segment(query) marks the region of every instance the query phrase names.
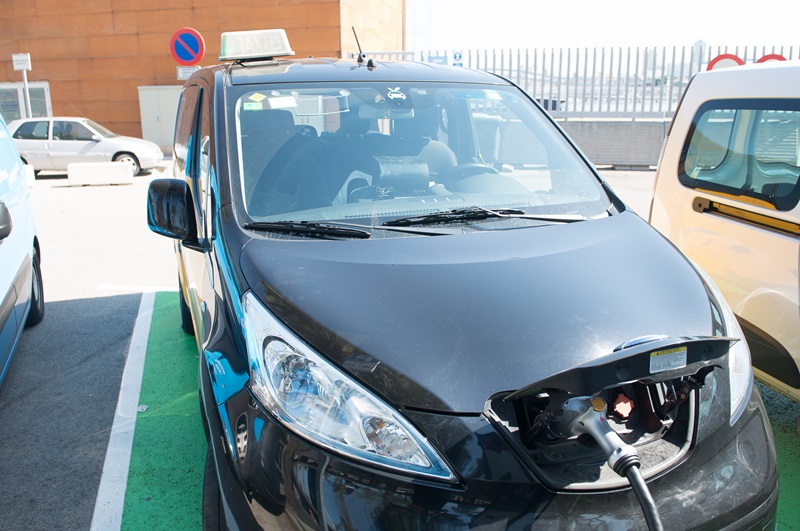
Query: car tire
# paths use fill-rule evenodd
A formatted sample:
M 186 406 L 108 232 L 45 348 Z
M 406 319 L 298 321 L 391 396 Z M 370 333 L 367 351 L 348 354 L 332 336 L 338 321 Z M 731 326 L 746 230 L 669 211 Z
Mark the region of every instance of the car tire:
M 133 176 L 140 174 L 141 168 L 138 160 L 133 154 L 127 153 L 120 153 L 115 155 L 113 159 L 114 162 L 125 162 L 131 164 L 133 168 Z
M 43 291 L 43 282 L 41 273 L 40 260 L 38 251 L 34 249 L 32 260 L 32 277 L 31 300 L 31 307 L 25 325 L 27 327 L 33 326 L 41 322 L 44 317 L 45 311 L 45 307 Z
M 205 531 L 215 531 L 227 529 L 219 486 L 213 454 L 213 448 L 209 441 L 204 471 L 202 513 L 202 529 Z
M 194 336 L 195 333 L 190 309 L 184 297 L 182 283 L 179 278 L 179 295 L 180 303 L 181 325 L 184 332 L 189 335 Z

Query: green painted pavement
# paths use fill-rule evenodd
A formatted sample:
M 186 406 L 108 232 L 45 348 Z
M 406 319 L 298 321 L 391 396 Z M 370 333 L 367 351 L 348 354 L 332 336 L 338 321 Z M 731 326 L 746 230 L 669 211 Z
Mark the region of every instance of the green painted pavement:
M 800 530 L 800 462 L 800 433 L 798 433 L 800 418 L 800 404 L 758 383 L 758 386 L 768 412 L 775 440 L 778 464 L 780 488 L 778 507 L 778 530 Z
M 139 403 L 149 407 L 137 419 L 121 529 L 135 531 L 146 529 L 193 530 L 201 528 L 202 483 L 206 446 L 199 410 L 197 388 L 198 357 L 194 339 L 181 331 L 178 293 L 157 293 L 147 351 Z M 778 530 L 800 530 L 800 439 L 797 423 L 800 416 L 800 405 L 759 384 L 769 415 L 776 441 L 780 479 Z
M 122 522 L 122 530 L 137 531 L 147 529 L 193 530 L 201 528 L 201 510 L 203 471 L 206 452 L 206 442 L 199 411 L 197 378 L 198 356 L 194 338 L 184 333 L 179 324 L 179 301 L 177 293 L 158 293 L 156 297 L 147 349 L 139 401 L 140 407 L 147 406 L 147 410 L 137 415 Z

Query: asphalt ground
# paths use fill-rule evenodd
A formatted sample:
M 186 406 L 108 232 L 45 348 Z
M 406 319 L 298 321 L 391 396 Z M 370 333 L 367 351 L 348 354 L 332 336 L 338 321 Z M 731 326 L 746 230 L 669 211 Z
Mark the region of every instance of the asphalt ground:
M 175 260 L 169 240 L 150 233 L 145 220 L 145 193 L 150 179 L 164 175 L 164 170 L 136 178 L 133 185 L 71 188 L 63 178 L 38 179 L 32 191 L 42 250 L 47 315 L 41 324 L 25 332 L 0 390 L 0 530 L 91 529 L 100 488 L 109 483 L 124 495 L 110 526 L 95 520 L 94 529 L 199 529 L 205 443 L 197 403 L 197 355 L 194 340 L 180 330 Z M 779 529 L 800 529 L 800 436 L 797 431 L 800 405 L 760 385 L 775 435 L 780 470 Z M 133 359 L 136 332 L 143 321 L 149 326 L 135 410 L 126 426 L 131 429 L 132 443 L 123 481 L 103 471 L 113 427 L 121 415 L 117 405 L 126 362 Z M 654 172 L 601 172 L 611 185 L 634 210 L 646 218 Z M 143 300 L 150 297 L 152 306 L 142 312 Z

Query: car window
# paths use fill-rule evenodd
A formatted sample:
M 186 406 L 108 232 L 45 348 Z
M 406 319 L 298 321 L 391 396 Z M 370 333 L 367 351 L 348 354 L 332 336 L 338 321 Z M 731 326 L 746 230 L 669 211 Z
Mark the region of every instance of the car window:
M 698 111 L 685 144 L 679 170 L 680 181 L 687 186 L 732 196 L 741 201 L 783 211 L 794 209 L 800 199 L 800 187 L 797 180 L 800 175 L 800 100 L 718 100 L 705 103 Z
M 13 138 L 17 139 L 36 140 L 48 140 L 48 129 L 49 121 L 33 121 L 31 122 L 24 122 L 19 126 L 13 135 Z
M 104 126 L 95 122 L 91 120 L 85 119 L 83 122 L 96 131 L 100 136 L 107 138 L 111 138 L 119 136 L 118 134 L 113 132 Z
M 53 123 L 53 140 L 60 140 L 83 141 L 88 141 L 92 140 L 93 134 L 90 130 L 78 122 L 54 120 Z
M 548 119 L 526 96 L 513 87 L 438 83 L 334 83 L 232 88 L 229 123 L 236 127 L 230 136 L 238 167 L 240 193 L 249 217 L 258 220 L 303 220 L 387 218 L 430 213 L 462 207 L 515 208 L 544 213 L 567 213 L 594 216 L 605 213 L 610 203 L 591 170 Z
M 193 171 L 191 158 L 187 159 L 188 153 L 192 150 L 195 134 L 195 117 L 196 113 L 199 88 L 195 85 L 185 87 L 182 93 L 176 124 L 174 142 L 174 153 L 176 168 L 190 176 Z
M 211 116 L 212 110 L 210 92 L 204 88 L 198 112 L 198 128 L 200 141 L 198 147 L 198 186 L 204 222 L 203 233 L 207 238 L 212 238 L 214 230 L 213 223 L 211 180 Z

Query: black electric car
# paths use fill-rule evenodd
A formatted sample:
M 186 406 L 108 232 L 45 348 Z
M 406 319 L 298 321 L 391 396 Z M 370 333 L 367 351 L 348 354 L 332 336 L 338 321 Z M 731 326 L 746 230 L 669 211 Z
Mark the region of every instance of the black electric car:
M 209 442 L 204 490 L 204 523 L 209 528 L 459 529 L 463 528 L 654 529 L 766 529 L 774 526 L 778 490 L 774 446 L 765 411 L 753 381 L 749 352 L 732 312 L 711 281 L 657 232 L 624 206 L 545 111 L 513 83 L 489 73 L 425 64 L 285 58 L 292 53 L 281 30 L 223 35 L 221 65 L 201 69 L 186 82 L 180 102 L 174 148 L 174 179 L 153 180 L 148 194 L 148 223 L 153 230 L 176 240 L 183 329 L 196 335 L 200 356 L 200 397 Z

